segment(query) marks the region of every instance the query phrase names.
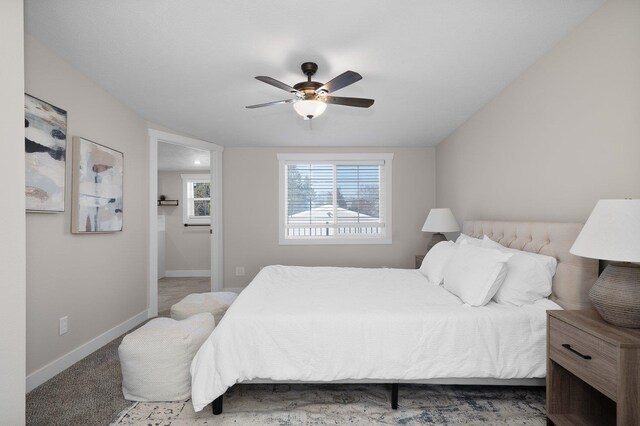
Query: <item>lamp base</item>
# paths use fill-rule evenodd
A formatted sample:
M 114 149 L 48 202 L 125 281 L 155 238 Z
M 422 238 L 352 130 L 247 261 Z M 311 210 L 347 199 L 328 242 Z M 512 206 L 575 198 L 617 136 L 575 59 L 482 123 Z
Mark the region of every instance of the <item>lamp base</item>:
M 630 328 L 640 328 L 640 266 L 628 263 L 610 263 L 605 269 L 589 292 L 592 303 L 605 321 L 618 326 Z
M 445 235 L 441 233 L 434 233 L 431 240 L 430 241 L 427 246 L 427 252 L 435 245 L 440 242 L 444 241 L 448 241 Z

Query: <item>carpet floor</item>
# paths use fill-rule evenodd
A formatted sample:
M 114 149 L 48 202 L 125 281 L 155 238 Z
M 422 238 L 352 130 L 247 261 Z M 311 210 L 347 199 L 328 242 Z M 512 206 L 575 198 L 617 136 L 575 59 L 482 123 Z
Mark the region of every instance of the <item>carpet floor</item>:
M 121 388 L 121 373 L 117 349 L 123 336 L 121 336 L 30 392 L 26 395 L 26 425 L 80 425 L 84 426 L 109 424 L 115 413 L 128 407 L 131 403 L 124 399 Z

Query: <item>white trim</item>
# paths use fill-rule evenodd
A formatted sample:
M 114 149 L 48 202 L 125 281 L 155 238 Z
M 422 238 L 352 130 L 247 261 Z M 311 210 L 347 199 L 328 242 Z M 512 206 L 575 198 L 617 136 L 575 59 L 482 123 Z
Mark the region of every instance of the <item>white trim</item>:
M 157 252 L 158 248 L 157 235 L 157 175 L 158 171 L 157 156 L 157 148 L 160 141 L 177 145 L 192 147 L 210 151 L 213 159 L 215 155 L 217 162 L 211 162 L 211 170 L 214 170 L 218 186 L 222 186 L 221 160 L 224 147 L 208 142 L 148 128 L 149 142 L 149 205 L 149 250 L 149 292 L 148 296 L 149 304 L 148 313 L 149 317 L 156 317 L 158 312 L 157 287 L 158 276 L 157 265 Z M 217 285 L 222 286 L 223 269 L 222 256 L 222 249 L 212 253 L 212 268 L 214 268 L 214 276 L 219 277 Z M 218 209 L 222 210 L 222 191 L 220 187 L 213 205 L 213 215 Z M 215 240 L 218 247 L 222 247 L 222 231 L 211 240 Z M 222 230 L 221 222 L 214 222 L 218 224 L 218 229 Z M 217 217 L 222 218 L 221 211 L 217 213 Z M 212 276 L 212 291 L 214 280 Z
M 198 139 L 187 137 L 153 129 L 148 129 L 148 133 L 149 137 L 158 141 L 162 141 L 167 143 L 198 148 L 209 151 L 223 151 L 224 147 L 216 144 Z
M 278 239 L 280 245 L 342 245 L 346 244 L 361 245 L 375 244 L 379 245 L 392 244 L 392 207 L 393 203 L 392 188 L 392 174 L 393 153 L 322 153 L 312 154 L 278 153 L 279 181 Z M 384 193 L 385 203 L 380 207 L 384 209 L 385 221 L 384 225 L 385 231 L 384 237 L 376 238 L 372 237 L 366 238 L 347 238 L 333 237 L 324 239 L 318 238 L 285 238 L 286 224 L 285 201 L 287 197 L 287 190 L 285 168 L 289 162 L 308 162 L 320 162 L 325 161 L 335 164 L 339 161 L 347 161 L 351 164 L 357 162 L 369 161 L 368 164 L 382 160 L 384 169 Z M 334 193 L 334 207 L 336 204 L 335 199 L 336 195 Z
M 157 316 L 158 312 L 158 224 L 157 203 L 158 193 L 158 173 L 157 169 L 158 153 L 158 139 L 150 137 L 149 156 L 150 154 L 149 167 L 149 183 L 150 187 L 149 192 L 149 245 L 149 279 L 148 302 L 148 318 Z
M 165 270 L 165 276 L 169 278 L 182 277 L 211 277 L 211 270 Z
M 233 292 L 237 294 L 239 294 L 247 287 L 226 287 L 221 289 L 218 291 Z
M 211 210 L 211 228 L 212 232 L 211 241 L 211 267 L 213 272 L 211 275 L 211 291 L 220 291 L 224 288 L 223 262 L 224 258 L 223 247 L 223 151 L 211 151 L 210 156 L 210 176 L 214 177 L 211 181 L 210 195 L 213 206 Z
M 278 164 L 279 174 L 279 199 L 278 203 L 279 207 L 278 214 L 278 221 L 279 225 L 278 236 L 280 245 L 287 244 L 283 241 L 286 241 L 284 237 L 286 230 L 286 217 L 287 215 L 285 201 L 288 197 L 287 190 L 287 178 L 286 174 L 284 161 L 281 157 L 282 154 L 278 154 L 278 158 L 279 162 Z
M 393 170 L 393 162 L 391 158 L 385 161 L 384 177 L 385 181 L 385 202 L 384 209 L 386 234 L 386 244 L 392 244 L 392 222 L 393 201 L 392 190 L 393 184 L 392 180 Z
M 292 153 L 278 153 L 277 156 L 278 160 L 291 161 L 366 161 L 387 160 L 391 160 L 395 157 L 393 153 L 312 153 L 308 154 Z
M 87 342 L 66 354 L 30 374 L 26 378 L 26 393 L 34 389 L 92 353 L 124 334 L 148 319 L 148 313 L 146 310 L 138 314 Z

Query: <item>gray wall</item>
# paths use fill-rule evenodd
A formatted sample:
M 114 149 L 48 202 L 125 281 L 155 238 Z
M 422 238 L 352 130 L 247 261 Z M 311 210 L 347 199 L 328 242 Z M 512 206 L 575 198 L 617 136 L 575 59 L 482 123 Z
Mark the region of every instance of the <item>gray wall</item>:
M 0 323 L 0 412 L 2 416 L 1 423 L 9 425 L 22 425 L 25 421 L 25 247 L 24 178 L 25 174 L 24 145 L 24 81 L 23 4 L 22 0 L 5 0 L 0 3 L 0 57 L 2 61 L 0 68 L 0 129 L 2 129 L 2 155 L 0 155 L 0 197 L 4 202 L 0 224 L 0 233 L 2 240 L 0 244 L 0 292 L 2 296 L 2 313 L 3 319 Z
M 494 99 L 477 113 L 437 147 L 437 202 L 439 207 L 451 207 L 458 220 L 486 218 L 516 220 L 571 221 L 584 222 L 599 198 L 640 197 L 640 2 L 636 0 L 610 0 Z
M 224 155 L 224 287 L 242 287 L 248 284 L 261 267 L 272 264 L 315 266 L 337 266 L 414 268 L 415 254 L 424 253 L 429 237 L 420 231 L 430 208 L 435 207 L 435 148 L 331 148 L 323 149 L 301 148 L 225 148 Z M 277 154 L 286 152 L 394 152 L 393 167 L 393 245 L 320 245 L 312 246 L 290 245 L 278 245 L 278 197 L 279 183 Z M 239 266 L 245 266 L 246 276 L 236 278 L 234 269 Z
M 209 227 L 183 227 L 183 221 L 182 174 L 207 174 L 207 171 L 195 171 L 173 172 L 158 172 L 158 194 L 166 195 L 168 199 L 179 199 L 179 206 L 175 207 L 163 206 L 158 208 L 158 215 L 165 215 L 165 266 L 168 271 L 203 270 L 210 270 L 210 244 Z
M 148 194 L 148 143 L 146 122 L 33 38 L 27 36 L 25 50 L 25 76 L 26 92 L 66 110 L 68 114 L 67 142 L 69 154 L 73 136 L 80 136 L 124 152 L 124 230 L 118 233 L 87 235 L 72 235 L 70 231 L 71 209 L 71 155 L 67 159 L 67 186 L 65 212 L 56 214 L 27 213 L 27 373 L 31 373 L 121 323 L 147 310 L 148 246 L 147 242 Z M 69 316 L 69 332 L 62 336 L 58 336 L 58 320 L 64 316 Z

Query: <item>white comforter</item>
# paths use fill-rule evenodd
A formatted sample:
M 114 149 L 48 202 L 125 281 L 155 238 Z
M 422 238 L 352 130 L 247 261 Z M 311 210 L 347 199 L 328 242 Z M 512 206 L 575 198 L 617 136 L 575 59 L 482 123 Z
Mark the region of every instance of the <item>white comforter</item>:
M 191 365 L 193 406 L 197 412 L 236 383 L 252 379 L 311 381 L 328 381 L 354 379 L 377 379 L 402 380 L 440 378 L 540 378 L 545 376 L 545 309 L 562 309 L 547 299 L 521 307 L 502 305 L 492 302 L 482 307 L 467 306 L 441 286 L 430 283 L 418 270 L 353 268 L 270 266 L 263 269 L 237 299 L 198 352 Z

